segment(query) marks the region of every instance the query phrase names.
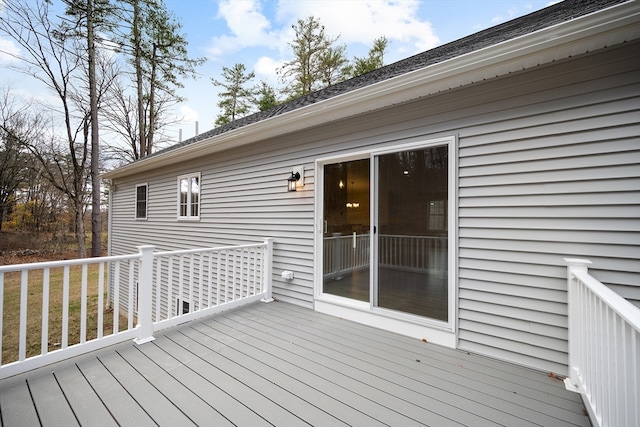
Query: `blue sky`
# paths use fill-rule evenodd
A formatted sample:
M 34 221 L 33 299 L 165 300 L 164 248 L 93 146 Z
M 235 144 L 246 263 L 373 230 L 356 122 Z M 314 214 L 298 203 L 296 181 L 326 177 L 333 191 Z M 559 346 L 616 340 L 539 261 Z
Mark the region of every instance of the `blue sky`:
M 311 15 L 319 19 L 330 36 L 340 36 L 338 43 L 347 45 L 347 56 L 351 59 L 355 56 L 365 56 L 374 39 L 384 35 L 389 41 L 385 62 L 390 63 L 545 7 L 558 0 L 397 0 L 393 1 L 375 0 L 164 0 L 167 7 L 183 23 L 183 31 L 189 42 L 189 54 L 193 57 L 207 57 L 205 65 L 199 68 L 200 79 L 185 81 L 185 88 L 179 93 L 188 100 L 176 106 L 175 114 L 182 122 L 169 128 L 167 136 L 177 142 L 181 130 L 183 140 L 194 136 L 196 120 L 201 133 L 212 128 L 218 114 L 217 99 L 218 88 L 211 84 L 211 77 L 221 80 L 222 67 L 242 63 L 256 74 L 255 83 L 263 79 L 274 86 L 279 86 L 275 70 L 292 57 L 288 44 L 293 38 L 292 24 Z M 0 85 L 9 84 L 14 88 L 40 97 L 46 89 L 35 86 L 23 76 L 16 76 L 2 67 Z M 0 39 L 0 51 L 13 49 L 7 40 Z M 0 65 L 6 65 L 6 61 L 0 52 Z

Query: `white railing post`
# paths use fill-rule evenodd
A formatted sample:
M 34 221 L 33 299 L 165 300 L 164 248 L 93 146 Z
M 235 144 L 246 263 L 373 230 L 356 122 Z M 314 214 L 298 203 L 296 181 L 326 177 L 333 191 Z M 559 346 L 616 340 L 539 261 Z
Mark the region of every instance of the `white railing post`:
M 138 283 L 138 304 L 137 335 L 134 341 L 139 345 L 150 341 L 154 340 L 153 331 L 152 303 L 153 271 L 154 246 L 150 245 L 138 246 L 141 256 Z
M 565 381 L 565 387 L 569 390 L 579 393 L 579 381 L 578 377 L 579 373 L 578 358 L 580 353 L 578 335 L 582 333 L 581 323 L 578 316 L 579 311 L 577 290 L 573 273 L 578 271 L 588 273 L 588 266 L 591 265 L 591 261 L 584 259 L 565 258 L 564 260 L 567 264 L 568 320 L 568 362 L 569 376 Z
M 263 295 L 262 302 L 269 302 L 273 301 L 272 294 L 272 273 L 273 251 L 273 238 L 265 238 L 264 243 L 266 244 L 265 251 L 263 259 Z

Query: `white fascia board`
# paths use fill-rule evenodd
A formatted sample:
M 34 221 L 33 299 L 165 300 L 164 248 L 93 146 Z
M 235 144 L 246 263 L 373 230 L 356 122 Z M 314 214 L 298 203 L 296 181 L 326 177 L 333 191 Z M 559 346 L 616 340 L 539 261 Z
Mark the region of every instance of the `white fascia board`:
M 522 36 L 512 39 L 355 90 L 255 123 L 183 146 L 159 155 L 150 157 L 103 174 L 103 178 L 113 179 L 135 174 L 231 148 L 248 144 L 258 141 L 386 107 L 484 80 L 534 67 L 609 46 L 640 38 L 640 1 L 632 1 L 618 5 Z

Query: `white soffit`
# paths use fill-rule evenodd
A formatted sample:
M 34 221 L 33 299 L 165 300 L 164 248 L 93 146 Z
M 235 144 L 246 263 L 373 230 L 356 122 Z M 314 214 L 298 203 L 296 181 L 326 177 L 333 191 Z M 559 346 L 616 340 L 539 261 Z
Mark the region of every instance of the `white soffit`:
M 162 153 L 136 162 L 104 174 L 103 178 L 114 179 L 142 172 L 208 154 L 243 145 L 386 107 L 466 85 L 549 63 L 628 41 L 640 38 L 640 2 L 635 0 L 618 5 L 522 36 L 512 39 L 355 90 L 270 118 Z

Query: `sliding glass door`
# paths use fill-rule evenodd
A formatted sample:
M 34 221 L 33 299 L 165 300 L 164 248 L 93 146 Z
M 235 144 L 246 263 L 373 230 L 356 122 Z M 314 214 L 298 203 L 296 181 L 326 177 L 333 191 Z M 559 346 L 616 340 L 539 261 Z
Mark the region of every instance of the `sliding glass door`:
M 449 320 L 450 301 L 449 270 L 449 143 L 402 151 L 375 153 L 363 159 L 323 164 L 323 241 L 322 248 L 323 272 L 322 293 L 367 302 L 373 310 L 395 311 L 445 322 Z

